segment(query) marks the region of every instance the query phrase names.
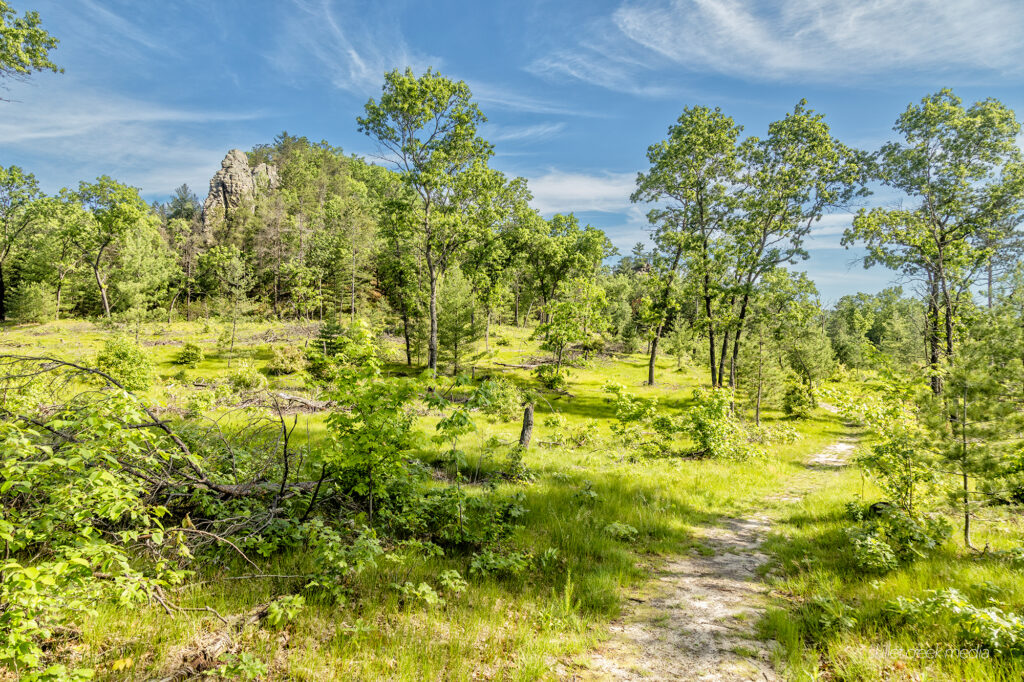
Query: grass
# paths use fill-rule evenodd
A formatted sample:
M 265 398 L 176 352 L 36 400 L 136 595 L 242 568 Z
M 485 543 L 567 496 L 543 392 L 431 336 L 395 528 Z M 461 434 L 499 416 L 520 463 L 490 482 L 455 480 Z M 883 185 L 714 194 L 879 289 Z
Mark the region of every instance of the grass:
M 568 396 L 548 394 L 538 405 L 534 441 L 523 462 L 536 476 L 528 485 L 497 482 L 499 494 L 523 493 L 528 511 L 512 542 L 520 550 L 557 557 L 548 569 L 509 579 L 471 577 L 468 591 L 436 608 L 402 601 L 392 582 L 435 584 L 440 571 L 452 568 L 469 577 L 469 557 L 439 557 L 403 565 L 383 564 L 361 577 L 353 600 L 342 605 L 311 602 L 285 628 L 250 628 L 240 636 L 239 646 L 269 665 L 271 680 L 553 679 L 606 637 L 608 623 L 620 613 L 624 589 L 642 584 L 665 556 L 712 551 L 695 539 L 694 527 L 715 524 L 720 518 L 768 509 L 778 520 L 766 548 L 773 558 L 767 572 L 777 597 L 760 630 L 780 643 L 779 657 L 795 679 L 876 679 L 927 669 L 934 679 L 1003 680 L 1024 677 L 1016 662 L 897 662 L 878 652 L 887 640 L 894 647 L 912 644 L 912 635 L 878 624 L 884 600 L 946 585 L 975 586 L 989 582 L 1014 610 L 1024 607 L 1024 581 L 1005 565 L 973 559 L 951 542 L 939 556 L 878 579 L 856 576 L 844 550 L 844 503 L 871 489 L 853 467 L 836 473 L 808 471 L 805 459 L 850 430 L 822 409 L 806 420 L 789 421 L 802 435 L 794 444 L 769 447 L 768 458 L 755 464 L 670 457 L 638 459 L 617 445 L 610 429 L 614 414 L 602 386 L 612 380 L 674 412 L 685 407 L 703 375 L 693 367 L 677 371 L 672 360 L 659 362 L 659 385 L 645 386 L 647 358 L 635 355 L 595 360 L 571 371 Z M 60 656 L 97 669 L 97 680 L 147 679 L 175 664 L 185 649 L 222 624 L 208 613 L 189 612 L 170 617 L 155 606 L 142 608 L 103 607 L 99 617 L 83 624 L 80 640 Z M 148 325 L 138 336 L 153 361 L 158 379 L 145 398 L 167 408 L 181 407 L 197 381 L 210 382 L 227 376 L 229 359 L 215 347 L 221 326 L 201 323 Z M 184 606 L 210 606 L 222 614 L 236 614 L 303 586 L 295 579 L 223 580 L 232 571 L 203 570 L 174 596 Z M 0 349 L 25 354 L 57 353 L 66 358 L 90 361 L 112 330 L 88 322 L 68 321 L 1 329 Z M 477 374 L 500 373 L 525 386 L 536 386 L 527 370 L 505 368 L 541 355 L 525 329 L 494 327 L 490 348 L 466 362 Z M 478 417 L 478 429 L 460 444 L 468 453 L 465 474 L 472 480 L 490 479 L 503 465 L 506 444 L 517 441 L 520 423 Z M 238 326 L 238 355 L 265 369 L 272 341 L 302 345 L 314 332 L 313 326 L 245 323 Z M 802 616 L 802 605 L 830 596 L 852 605 L 858 623 L 851 629 L 822 636 Z M 581 448 L 539 445 L 556 439 L 543 418 L 557 412 L 569 428 L 593 424 L 598 440 Z M 181 381 L 173 358 L 186 339 L 201 344 L 207 357 Z M 417 456 L 428 464 L 438 464 L 437 448 L 429 439 L 439 415 L 427 413 L 417 420 L 421 443 Z M 302 574 L 309 559 L 297 553 L 266 560 L 265 572 L 285 575 Z M 298 444 L 323 437 L 323 414 L 306 414 L 295 431 Z M 764 501 L 797 480 L 811 489 L 800 504 Z M 1019 539 L 1018 525 L 1012 534 L 983 531 L 976 541 L 1005 547 Z M 300 390 L 298 376 L 267 377 L 272 390 Z M 604 529 L 615 521 L 638 530 L 634 541 L 614 537 Z M 410 371 L 396 361 L 387 371 L 399 375 Z M 113 662 L 131 658 L 131 666 L 115 672 Z M 764 417 L 770 423 L 785 419 L 769 409 Z

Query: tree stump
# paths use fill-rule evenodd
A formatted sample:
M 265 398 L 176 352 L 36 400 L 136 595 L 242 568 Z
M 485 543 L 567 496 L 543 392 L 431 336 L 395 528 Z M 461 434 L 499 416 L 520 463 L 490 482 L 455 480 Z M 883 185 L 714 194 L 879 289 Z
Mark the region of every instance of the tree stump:
M 528 448 L 532 434 L 534 419 L 534 407 L 532 403 L 525 406 L 522 429 L 519 441 L 520 448 L 524 450 Z

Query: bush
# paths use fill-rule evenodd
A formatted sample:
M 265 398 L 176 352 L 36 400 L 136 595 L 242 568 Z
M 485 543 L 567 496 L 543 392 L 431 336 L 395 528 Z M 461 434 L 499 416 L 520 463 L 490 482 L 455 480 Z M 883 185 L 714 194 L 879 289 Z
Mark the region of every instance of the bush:
M 267 372 L 272 375 L 284 375 L 293 374 L 302 371 L 306 365 L 306 359 L 303 350 L 295 346 L 272 346 L 272 359 L 267 367 Z
M 933 633 L 936 624 L 954 627 L 960 640 L 996 655 L 1024 655 L 1024 620 L 1015 614 L 994 606 L 982 608 L 976 606 L 954 587 L 929 592 L 932 596 L 922 599 L 909 599 L 900 597 L 886 605 L 888 613 L 912 625 L 923 626 Z
M 620 541 L 630 543 L 634 542 L 638 537 L 638 530 L 634 527 L 630 525 L 618 522 L 614 522 L 605 526 L 604 530 L 606 534 Z
M 683 421 L 683 429 L 694 442 L 697 452 L 705 456 L 724 459 L 741 460 L 756 456 L 763 456 L 763 450 L 750 443 L 745 431 L 732 415 L 730 409 L 731 394 L 727 391 L 719 389 L 706 390 L 696 389 L 693 394 L 694 405 L 686 411 Z
M 550 390 L 564 390 L 567 385 L 565 376 L 565 372 L 560 372 L 556 365 L 544 364 L 535 368 L 534 373 L 537 379 L 542 386 Z
M 150 361 L 141 348 L 131 339 L 121 336 L 117 336 L 107 340 L 96 359 L 96 366 L 123 386 L 128 391 L 140 391 L 148 389 L 153 383 L 153 369 Z
M 494 416 L 502 421 L 507 422 L 520 418 L 523 404 L 523 394 L 516 384 L 504 377 L 498 377 L 487 380 L 486 402 L 481 409 L 486 414 Z
M 532 557 L 527 552 L 510 551 L 503 553 L 496 552 L 490 549 L 485 549 L 473 556 L 470 566 L 470 574 L 480 576 L 499 576 L 514 577 L 522 574 L 529 568 Z
M 810 413 L 817 405 L 816 400 L 810 388 L 802 383 L 791 382 L 786 386 L 782 400 L 782 405 L 786 415 L 798 417 L 807 417 Z
M 240 361 L 228 376 L 228 381 L 233 388 L 237 390 L 257 390 L 263 388 L 266 382 L 266 378 L 250 363 L 246 361 Z
M 12 320 L 21 323 L 42 323 L 54 320 L 56 313 L 56 299 L 53 289 L 48 284 L 41 282 L 23 282 L 14 289 L 9 301 L 9 315 Z
M 894 569 L 901 563 L 909 563 L 927 556 L 940 546 L 951 535 L 951 527 L 945 519 L 913 515 L 896 506 L 886 506 L 880 508 L 875 516 L 865 519 L 862 511 L 856 509 L 856 515 L 862 520 L 860 524 L 847 530 L 855 562 L 860 569 L 869 573 L 885 573 Z
M 193 342 L 186 342 L 176 356 L 174 362 L 179 365 L 184 365 L 194 369 L 204 358 L 204 353 L 201 347 L 197 344 Z
M 752 428 L 748 427 L 748 438 L 751 442 L 761 444 L 790 444 L 795 442 L 800 439 L 800 434 L 793 426 L 786 424 L 765 425 L 763 424 Z

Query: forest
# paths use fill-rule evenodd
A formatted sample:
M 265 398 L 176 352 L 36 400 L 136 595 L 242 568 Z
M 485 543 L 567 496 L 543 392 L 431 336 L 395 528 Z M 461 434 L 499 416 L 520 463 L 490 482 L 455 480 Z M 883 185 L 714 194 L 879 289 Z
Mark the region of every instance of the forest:
M 380 152 L 372 159 L 286 132 L 250 149 L 228 151 L 204 198 L 184 183 L 165 201 L 148 202 L 128 183 L 103 175 L 47 194 L 29 168 L 0 164 L 0 680 L 403 679 L 1020 680 L 1024 675 L 1024 232 L 1024 156 L 1016 113 L 995 98 L 965 101 L 950 89 L 936 90 L 893 112 L 890 142 L 863 150 L 835 138 L 826 115 L 801 99 L 754 137 L 720 108 L 687 105 L 648 148 L 631 200 L 647 214 L 650 239 L 621 254 L 604 232 L 571 213 L 542 215 L 525 180 L 492 168 L 496 146 L 481 136 L 486 115 L 467 84 L 432 69 L 382 73 L 380 91 L 359 111 L 335 112 Z M 823 218 L 850 213 L 842 244 L 865 249 L 864 267 L 893 270 L 893 286 L 825 303 L 801 264 Z M 20 14 L 1 1 L 0 79 L 59 71 L 57 44 L 34 11 Z

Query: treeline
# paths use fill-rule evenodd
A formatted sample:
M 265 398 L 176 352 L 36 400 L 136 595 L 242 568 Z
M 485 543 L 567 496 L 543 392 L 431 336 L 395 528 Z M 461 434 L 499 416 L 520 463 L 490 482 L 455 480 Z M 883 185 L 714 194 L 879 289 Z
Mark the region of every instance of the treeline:
M 45 197 L 32 176 L 16 167 L 0 169 L 0 316 L 32 322 L 70 315 L 137 323 L 150 319 L 253 316 L 263 318 L 342 322 L 362 317 L 403 340 L 406 362 L 457 368 L 479 341 L 489 350 L 491 322 L 536 325 L 559 373 L 568 356 L 610 348 L 647 352 L 652 385 L 659 353 L 705 366 L 713 385 L 737 388 L 755 409 L 789 380 L 810 389 L 836 369 L 871 366 L 870 347 L 906 365 L 922 361 L 932 368 L 933 390 L 938 388 L 937 368 L 955 353 L 960 317 L 972 308 L 978 283 L 986 285 L 989 307 L 1002 275 L 1017 265 L 1021 180 L 1014 113 L 991 99 L 967 108 L 948 90 L 910 106 L 895 126 L 901 137 L 873 154 L 851 148 L 833 137 L 823 116 L 801 102 L 762 137 L 743 137 L 741 127 L 717 108 L 689 107 L 648 152 L 650 168 L 639 174 L 633 200 L 651 206 L 652 241 L 609 265 L 615 250 L 604 234 L 569 214 L 544 218 L 531 208 L 528 184 L 488 167 L 493 147 L 477 133 L 483 117 L 466 86 L 430 71 L 421 76 L 397 71 L 387 74 L 380 99 L 370 101 L 356 123 L 379 147 L 387 163 L 381 166 L 287 133 L 247 153 L 250 169 L 265 163 L 277 171 L 275 184 L 205 214 L 197 196 L 184 184 L 168 202 L 147 206 L 136 190 L 106 177 Z M 791 268 L 807 256 L 805 241 L 825 214 L 868 202 L 869 188 L 881 184 L 905 195 L 909 209 L 861 208 L 844 240 L 869 246 L 868 265 L 881 262 L 902 273 L 921 296 L 909 300 L 896 290 L 844 298 L 832 310 L 821 309 L 813 282 Z

